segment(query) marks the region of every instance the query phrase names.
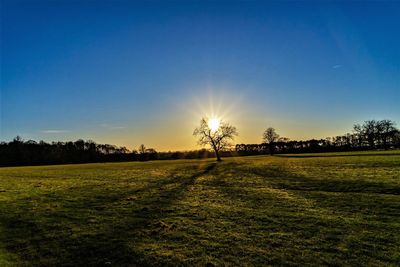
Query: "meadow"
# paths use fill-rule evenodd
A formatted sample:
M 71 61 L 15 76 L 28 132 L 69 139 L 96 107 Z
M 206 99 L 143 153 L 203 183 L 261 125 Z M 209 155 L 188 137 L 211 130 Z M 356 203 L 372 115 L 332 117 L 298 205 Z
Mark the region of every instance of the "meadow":
M 225 158 L 217 164 L 212 159 L 92 164 L 0 168 L 0 266 L 269 266 L 398 266 L 400 262 L 400 151 L 369 152 L 306 154 Z

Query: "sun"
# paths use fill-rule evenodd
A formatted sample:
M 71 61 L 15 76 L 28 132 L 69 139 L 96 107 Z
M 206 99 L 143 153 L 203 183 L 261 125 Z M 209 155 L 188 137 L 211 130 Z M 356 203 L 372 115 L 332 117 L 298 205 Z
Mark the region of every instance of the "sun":
M 220 119 L 214 117 L 214 118 L 209 119 L 208 122 L 208 126 L 211 130 L 212 131 L 214 132 L 218 130 L 220 125 Z

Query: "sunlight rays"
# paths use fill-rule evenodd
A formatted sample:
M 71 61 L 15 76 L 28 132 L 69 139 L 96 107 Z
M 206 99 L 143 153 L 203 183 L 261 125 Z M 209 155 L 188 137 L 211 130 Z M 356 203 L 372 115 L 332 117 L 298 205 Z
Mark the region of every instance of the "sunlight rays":
M 220 125 L 220 119 L 219 119 L 215 117 L 208 119 L 208 127 L 212 130 L 210 131 L 215 132 L 219 129 Z
M 221 121 L 230 121 L 239 119 L 241 110 L 240 108 L 241 96 L 230 93 L 228 94 L 226 91 L 209 88 L 201 95 L 194 96 L 191 102 L 192 103 L 188 109 L 192 115 L 193 119 L 196 123 L 201 117 L 207 118 L 211 122 L 216 125 Z

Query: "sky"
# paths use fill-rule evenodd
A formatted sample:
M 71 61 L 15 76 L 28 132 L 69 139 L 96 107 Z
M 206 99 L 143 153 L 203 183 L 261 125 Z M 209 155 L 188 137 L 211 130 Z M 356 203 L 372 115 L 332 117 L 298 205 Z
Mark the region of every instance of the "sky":
M 199 149 L 192 134 L 202 117 L 217 116 L 237 127 L 239 134 L 234 143 L 260 143 L 263 130 L 273 126 L 279 134 L 293 140 L 329 137 L 351 132 L 353 125 L 371 119 L 392 119 L 400 125 L 400 2 L 392 1 L 361 2 L 309 1 L 305 2 L 209 1 L 37 1 L 1 0 L 1 21 L 0 140 L 9 141 L 18 135 L 27 140 L 64 141 L 82 139 L 136 148 L 142 143 L 159 151 Z

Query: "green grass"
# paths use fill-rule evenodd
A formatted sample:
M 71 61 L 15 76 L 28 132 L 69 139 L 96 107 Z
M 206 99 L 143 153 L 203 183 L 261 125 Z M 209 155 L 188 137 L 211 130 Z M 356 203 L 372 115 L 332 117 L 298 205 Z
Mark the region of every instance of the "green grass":
M 324 265 L 347 266 L 398 266 L 400 262 L 400 152 L 367 152 L 266 156 L 231 158 L 217 164 L 210 160 L 165 161 L 6 168 L 0 168 L 0 266 L 166 266 L 170 265 L 201 266 L 255 266 L 277 265 L 316 266 Z

